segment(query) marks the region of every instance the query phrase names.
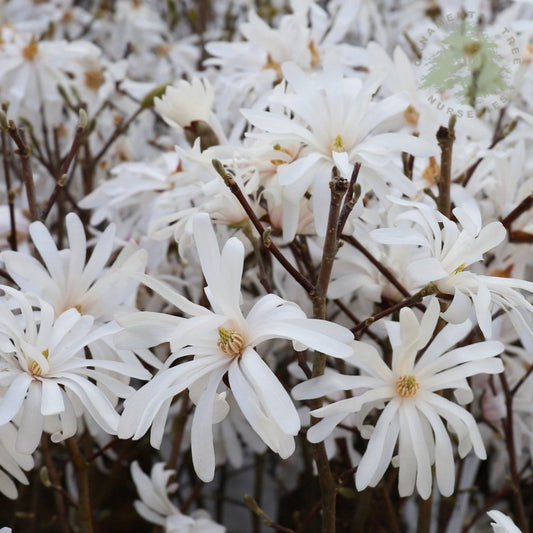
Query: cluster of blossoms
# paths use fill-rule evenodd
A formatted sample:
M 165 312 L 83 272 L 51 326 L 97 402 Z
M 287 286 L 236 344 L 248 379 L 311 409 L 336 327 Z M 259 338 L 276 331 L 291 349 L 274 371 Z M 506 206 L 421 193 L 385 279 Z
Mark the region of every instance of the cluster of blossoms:
M 146 521 L 171 532 L 212 533 L 259 528 L 259 519 L 282 531 L 347 531 L 364 516 L 360 531 L 389 530 L 457 531 L 527 532 L 533 520 L 533 167 L 533 7 L 530 2 L 428 2 L 305 0 L 257 2 L 92 2 L 11 0 L 0 5 L 0 114 L 3 185 L 0 206 L 0 496 L 0 526 L 24 531 L 32 514 L 61 531 L 114 528 L 110 515 L 133 531 Z M 229 511 L 231 503 L 254 491 L 238 509 Z

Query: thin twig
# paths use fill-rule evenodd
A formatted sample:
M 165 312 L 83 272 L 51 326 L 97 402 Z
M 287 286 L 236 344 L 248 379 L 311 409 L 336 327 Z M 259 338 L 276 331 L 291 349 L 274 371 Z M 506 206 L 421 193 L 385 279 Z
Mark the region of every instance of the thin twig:
M 437 185 L 439 193 L 437 205 L 440 212 L 449 219 L 451 215 L 451 203 L 450 188 L 451 184 L 453 144 L 455 140 L 455 131 L 456 115 L 451 115 L 447 128 L 442 126 L 439 129 L 437 133 L 437 140 L 441 150 L 440 174 Z
M 26 191 L 31 222 L 39 220 L 39 212 L 36 199 L 35 188 L 31 163 L 30 159 L 31 149 L 27 143 L 25 137 L 24 130 L 16 127 L 15 123 L 10 119 L 8 129 L 7 131 L 17 146 L 18 152 L 21 160 L 22 172 L 22 177 Z
M 7 141 L 4 129 L 2 129 L 1 134 L 2 152 L 4 173 L 8 203 L 10 223 L 10 232 L 8 238 L 11 250 L 17 251 L 17 236 L 15 212 L 15 207 L 14 203 L 15 197 L 15 193 L 11 187 L 10 162 L 10 153 L 7 148 Z
M 340 213 L 343 199 L 348 189 L 348 181 L 339 176 L 334 167 L 330 184 L 331 195 L 327 229 L 323 249 L 322 259 L 314 292 L 312 296 L 314 318 L 326 319 L 327 293 L 334 261 L 339 247 L 338 231 Z M 322 498 L 322 533 L 334 533 L 336 529 L 336 503 L 337 487 L 330 466 L 324 443 L 313 444 L 314 456 L 319 478 Z M 317 351 L 313 358 L 313 378 L 324 374 L 326 364 L 326 355 Z M 311 400 L 310 405 L 312 410 L 320 408 L 323 402 L 321 398 Z M 311 418 L 311 424 L 316 423 L 317 419 Z
M 504 394 L 506 409 L 506 417 L 504 421 L 505 441 L 509 458 L 509 462 L 511 477 L 512 489 L 511 493 L 518 527 L 520 528 L 522 533 L 529 533 L 528 520 L 525 512 L 521 490 L 520 479 L 520 475 L 518 470 L 514 434 L 514 424 L 513 399 L 505 374 L 503 373 L 499 375 Z
M 308 293 L 312 293 L 314 289 L 313 285 L 305 278 L 301 274 L 297 269 L 292 266 L 272 241 L 270 237 L 270 228 L 265 229 L 255 213 L 233 177 L 224 167 L 220 161 L 214 159 L 212 163 L 215 169 L 223 179 L 225 183 L 238 200 L 261 237 L 264 245 L 288 272 Z
M 391 306 L 390 307 L 375 314 L 365 320 L 360 324 L 350 330 L 355 334 L 360 334 L 376 321 L 389 315 L 405 307 L 411 307 L 418 304 L 428 295 L 436 293 L 438 289 L 434 284 L 431 283 L 413 295 Z
M 65 441 L 69 449 L 76 474 L 78 486 L 79 498 L 79 527 L 81 533 L 93 533 L 92 512 L 89 484 L 88 471 L 88 464 L 82 455 L 77 442 L 76 437 L 71 437 Z
M 246 493 L 243 498 L 244 502 L 248 508 L 264 522 L 267 526 L 284 533 L 297 533 L 293 529 L 287 528 L 279 524 L 274 521 L 260 508 L 258 504 L 252 496 Z

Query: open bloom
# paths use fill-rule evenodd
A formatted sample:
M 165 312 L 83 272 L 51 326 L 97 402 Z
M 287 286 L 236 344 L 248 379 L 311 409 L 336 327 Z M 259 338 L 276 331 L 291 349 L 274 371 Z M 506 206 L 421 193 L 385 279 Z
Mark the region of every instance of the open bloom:
M 482 227 L 481 213 L 476 203 L 471 201 L 455 208 L 453 213 L 459 224 L 443 215 L 436 209 L 421 203 L 398 199 L 393 201 L 408 208 L 397 217 L 397 227 L 376 229 L 371 232 L 371 237 L 378 242 L 398 247 L 407 247 L 409 262 L 406 269 L 410 289 L 418 289 L 431 282 L 443 293 L 453 295 L 453 300 L 443 316 L 449 322 L 459 323 L 468 318 L 473 305 L 480 328 L 486 337 L 490 337 L 492 324 L 491 309 L 493 304 L 512 312 L 511 317 L 523 327 L 526 323 L 517 310 L 521 308 L 533 313 L 533 307 L 516 288 L 533 292 L 533 283 L 525 280 L 493 276 L 479 275 L 465 268 L 482 260 L 485 253 L 499 245 L 505 239 L 506 231 L 501 222 L 494 221 Z
M 48 229 L 40 222 L 35 222 L 30 225 L 30 236 L 45 265 L 26 253 L 5 251 L 0 256 L 4 262 L 6 270 L 22 290 L 33 293 L 43 298 L 53 306 L 57 316 L 67 309 L 75 308 L 82 314 L 91 315 L 100 322 L 111 320 L 117 307 L 127 301 L 135 292 L 138 282 L 124 275 L 124 271 L 143 271 L 146 263 L 146 253 L 143 249 L 135 251 L 130 247 L 124 248 L 111 267 L 105 268 L 115 248 L 115 227 L 113 223 L 99 236 L 89 259 L 86 264 L 87 242 L 84 227 L 78 216 L 74 212 L 66 215 L 66 224 L 69 247 L 59 251 Z
M 154 378 L 126 401 L 119 429 L 119 437 L 139 439 L 151 426 L 151 444 L 159 448 L 169 407 L 174 396 L 187 389 L 196 405 L 191 430 L 192 461 L 199 476 L 204 481 L 213 480 L 215 465 L 212 425 L 226 417 L 229 406 L 220 396 L 218 390 L 224 376 L 242 413 L 254 430 L 270 448 L 285 459 L 295 450 L 294 438 L 300 427 L 299 416 L 289 394 L 255 349 L 257 345 L 269 339 L 282 338 L 293 340 L 299 349 L 309 347 L 337 357 L 349 357 L 353 352 L 348 342 L 354 337 L 346 328 L 325 321 L 308 319 L 297 305 L 270 294 L 259 299 L 245 317 L 241 310 L 241 282 L 244 258 L 244 245 L 236 238 L 229 239 L 221 253 L 208 215 L 200 214 L 193 219 L 193 231 L 203 273 L 207 283 L 205 292 L 213 311 L 189 301 L 164 284 L 146 276 L 136 277 L 192 318 L 181 319 L 157 313 L 137 313 L 118 319 L 121 323 L 149 345 L 155 345 L 163 340 L 166 325 L 173 354 Z M 194 358 L 170 367 L 180 359 L 190 356 Z
M 168 86 L 163 96 L 154 100 L 155 109 L 159 112 L 167 123 L 180 131 L 184 131 L 188 139 L 192 141 L 199 136 L 204 140 L 209 139 L 207 144 L 202 143 L 203 147 L 210 146 L 216 144 L 225 139 L 222 127 L 212 109 L 214 101 L 214 92 L 213 88 L 207 79 L 201 80 L 195 77 L 190 83 L 184 80 L 180 80 L 176 87 Z
M 330 192 L 329 185 L 332 169 L 335 165 L 345 177 L 350 175 L 354 164 L 358 161 L 362 164 L 358 179 L 365 195 L 370 189 L 382 197 L 394 188 L 408 195 L 414 195 L 417 189 L 395 164 L 395 159 L 402 151 L 422 156 L 434 155 L 434 148 L 430 143 L 405 133 L 384 133 L 390 120 L 403 112 L 409 103 L 408 95 L 400 93 L 379 101 L 373 100 L 380 83 L 364 83 L 356 77 L 344 77 L 338 64 L 326 64 L 322 71 L 313 75 L 305 73 L 294 63 L 283 63 L 282 70 L 290 88 L 284 94 L 279 91 L 271 96 L 270 102 L 285 109 L 283 113 L 270 111 L 242 110 L 244 115 L 255 127 L 263 129 L 266 133 L 254 135 L 282 146 L 286 143 L 301 143 L 302 148 L 296 160 L 278 167 L 279 182 L 284 187 L 284 239 L 291 240 L 296 230 L 300 199 L 311 189 L 315 224 L 318 235 L 324 236 L 326 231 Z
M 54 319 L 54 310 L 47 302 L 31 300 L 22 293 L 8 287 L 0 286 L 6 296 L 0 302 L 0 426 L 9 422 L 20 414 L 19 429 L 16 442 L 16 450 L 21 453 L 32 453 L 38 445 L 44 428 L 53 428 L 52 441 L 58 442 L 75 435 L 78 425 L 77 418 L 86 413 L 108 434 L 116 434 L 119 418 L 110 399 L 104 394 L 104 389 L 119 397 L 125 397 L 132 393 L 133 389 L 109 373 L 145 379 L 150 375 L 142 366 L 134 366 L 119 362 L 87 359 L 82 350 L 90 343 L 121 330 L 116 323 L 110 323 L 93 329 L 94 319 L 90 316 L 81 316 L 76 309 L 71 308 Z M 34 312 L 32 306 L 39 308 Z
M 459 325 L 447 324 L 428 346 L 439 317 L 439 306 L 437 300 L 433 299 L 420 323 L 411 309 L 405 308 L 400 311 L 400 323 L 388 322 L 387 329 L 393 351 L 391 369 L 385 364 L 375 348 L 362 342 L 355 342 L 355 354 L 348 361 L 363 370 L 361 375 L 351 376 L 330 373 L 297 385 L 293 390 L 293 396 L 300 399 L 317 398 L 341 390 L 354 390 L 354 396 L 332 403 L 312 412 L 314 416 L 323 419 L 308 430 L 308 439 L 312 442 L 322 441 L 344 418 L 353 413 L 373 407 L 382 409 L 356 473 L 356 486 L 358 490 L 377 485 L 391 461 L 399 466 L 399 492 L 401 496 L 409 496 L 416 487 L 422 498 L 426 499 L 430 496 L 432 487 L 432 466 L 435 466 L 436 479 L 440 492 L 447 497 L 454 491 L 455 469 L 451 440 L 441 418 L 445 420 L 458 439 L 458 452 L 462 458 L 472 449 L 483 460 L 487 455 L 475 420 L 470 413 L 452 401 L 439 394 L 442 390 L 453 389 L 457 399 L 464 403 L 472 400 L 473 395 L 466 378 L 479 373 L 497 373 L 503 370 L 502 360 L 493 357 L 503 351 L 503 344 L 495 341 L 486 341 L 449 350 L 471 330 L 469 321 Z M 398 446 L 397 457 L 392 459 L 397 442 Z M 417 353 L 425 348 L 422 354 L 417 361 Z

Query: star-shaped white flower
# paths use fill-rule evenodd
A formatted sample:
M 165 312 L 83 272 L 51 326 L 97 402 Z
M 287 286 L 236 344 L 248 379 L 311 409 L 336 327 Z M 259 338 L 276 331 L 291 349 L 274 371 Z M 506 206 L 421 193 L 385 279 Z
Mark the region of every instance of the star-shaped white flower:
M 139 313 L 119 318 L 120 323 L 131 330 L 131 334 L 151 345 L 161 342 L 166 332 L 173 354 L 155 377 L 126 401 L 119 429 L 119 437 L 139 439 L 151 426 L 151 444 L 156 447 L 160 446 L 169 407 L 174 396 L 187 389 L 194 388 L 193 398 L 197 403 L 191 430 L 191 443 L 194 466 L 200 478 L 205 481 L 213 480 L 215 465 L 212 425 L 226 416 L 228 407 L 219 397 L 219 387 L 224 376 L 240 409 L 250 425 L 266 444 L 285 459 L 294 452 L 294 438 L 300 427 L 300 420 L 294 404 L 283 386 L 256 350 L 256 346 L 267 340 L 277 338 L 291 339 L 299 349 L 307 347 L 340 357 L 348 357 L 353 353 L 349 343 L 353 336 L 346 328 L 327 321 L 308 319 L 300 307 L 273 294 L 261 297 L 245 317 L 241 310 L 241 282 L 244 258 L 244 245 L 236 238 L 229 238 L 221 253 L 208 216 L 201 214 L 193 219 L 193 231 L 202 269 L 207 285 L 205 292 L 213 310 L 192 303 L 166 285 L 147 276 L 136 277 L 192 318 L 184 319 L 157 313 Z M 177 361 L 192 356 L 193 360 Z
M 111 322 L 97 328 L 93 328 L 94 320 L 92 316 L 81 316 L 74 307 L 54 318 L 54 310 L 47 302 L 28 297 L 10 287 L 0 286 L 5 295 L 0 301 L 0 426 L 11 421 L 20 413 L 16 450 L 21 453 L 32 453 L 38 446 L 44 427 L 53 428 L 52 441 L 57 442 L 73 436 L 78 429 L 78 417 L 86 413 L 108 434 L 116 434 L 119 418 L 112 402 L 103 390 L 104 388 L 117 397 L 125 398 L 133 392 L 132 388 L 112 374 L 116 373 L 119 377 L 146 379 L 150 374 L 141 366 L 112 361 L 85 358 L 83 349 L 90 343 L 115 333 L 121 329 L 116 323 Z
M 473 395 L 466 378 L 479 373 L 497 373 L 503 370 L 502 361 L 494 356 L 503 351 L 503 344 L 495 341 L 487 341 L 452 349 L 471 329 L 469 321 L 459 325 L 449 324 L 442 329 L 430 344 L 439 316 L 439 304 L 434 298 L 419 323 L 413 310 L 405 308 L 400 311 L 400 323 L 388 322 L 387 329 L 393 351 L 391 368 L 387 366 L 375 348 L 362 342 L 355 342 L 354 356 L 348 361 L 361 369 L 362 375 L 352 376 L 330 373 L 297 385 L 293 390 L 293 396 L 299 399 L 317 398 L 341 390 L 354 390 L 354 396 L 329 404 L 311 413 L 322 420 L 308 430 L 308 439 L 312 442 L 322 441 L 345 417 L 371 406 L 382 410 L 356 474 L 356 486 L 358 490 L 377 485 L 391 461 L 399 467 L 399 491 L 401 496 L 409 496 L 416 487 L 422 498 L 427 499 L 432 491 L 432 466 L 435 466 L 436 481 L 440 491 L 446 497 L 454 491 L 455 465 L 451 441 L 442 417 L 458 438 L 458 452 L 462 458 L 472 449 L 482 460 L 487 456 L 476 421 L 468 411 L 438 393 L 448 389 L 454 390 L 456 399 L 463 403 L 471 402 Z M 392 457 L 398 442 L 397 457 Z M 417 360 L 418 353 L 425 348 L 422 354 Z

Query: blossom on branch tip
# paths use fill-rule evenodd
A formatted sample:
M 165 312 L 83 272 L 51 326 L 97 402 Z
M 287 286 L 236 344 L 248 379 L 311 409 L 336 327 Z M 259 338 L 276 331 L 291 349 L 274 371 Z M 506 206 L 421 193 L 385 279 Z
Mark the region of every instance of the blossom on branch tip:
M 292 400 L 273 372 L 256 350 L 256 346 L 265 341 L 277 338 L 292 340 L 298 350 L 310 348 L 345 359 L 352 354 L 351 342 L 353 335 L 344 327 L 325 321 L 306 318 L 305 313 L 296 305 L 271 293 L 258 299 L 245 317 L 241 309 L 241 281 L 244 259 L 244 245 L 236 238 L 229 238 L 220 253 L 215 233 L 208 216 L 201 214 L 193 219 L 193 231 L 203 273 L 207 283 L 205 292 L 212 310 L 190 302 L 167 285 L 147 276 L 136 276 L 191 318 L 183 319 L 155 313 L 139 313 L 121 317 L 120 322 L 134 338 L 138 332 L 140 340 L 152 325 L 163 333 L 166 322 L 172 354 L 161 370 L 126 402 L 119 428 L 119 437 L 139 439 L 151 427 L 151 444 L 160 447 L 167 415 L 173 397 L 188 388 L 196 405 L 191 431 L 191 447 L 195 470 L 203 481 L 213 480 L 215 465 L 212 425 L 223 419 L 230 408 L 218 391 L 225 378 L 237 404 L 253 429 L 268 446 L 284 459 L 294 452 L 294 437 L 300 429 L 300 420 Z M 190 356 L 194 357 L 184 362 L 179 360 Z
M 360 375 L 354 376 L 329 373 L 297 385 L 291 392 L 296 399 L 318 398 L 342 390 L 353 390 L 354 396 L 334 402 L 312 411 L 312 416 L 323 419 L 309 428 L 307 435 L 311 442 L 320 442 L 345 418 L 370 406 L 382 410 L 373 430 L 365 453 L 356 472 L 356 486 L 358 490 L 376 486 L 383 476 L 390 462 L 399 468 L 399 496 L 409 496 L 416 489 L 422 498 L 428 499 L 432 490 L 432 469 L 434 465 L 437 485 L 442 495 L 447 496 L 453 494 L 455 479 L 455 465 L 451 440 L 442 418 L 457 438 L 459 456 L 464 457 L 473 448 L 478 458 L 486 458 L 485 448 L 476 422 L 472 415 L 459 405 L 438 393 L 450 389 L 458 402 L 465 403 L 472 401 L 473 395 L 466 378 L 481 373 L 495 374 L 503 370 L 503 363 L 495 356 L 503 351 L 501 342 L 487 341 L 452 349 L 471 329 L 472 325 L 468 321 L 458 325 L 448 323 L 432 340 L 439 317 L 439 303 L 433 298 L 420 322 L 411 308 L 403 308 L 400 313 L 400 322 L 387 322 L 388 335 L 393 349 L 391 368 L 387 366 L 374 347 L 354 340 L 354 355 L 346 361 L 362 370 Z M 397 455 L 393 456 L 397 444 Z

